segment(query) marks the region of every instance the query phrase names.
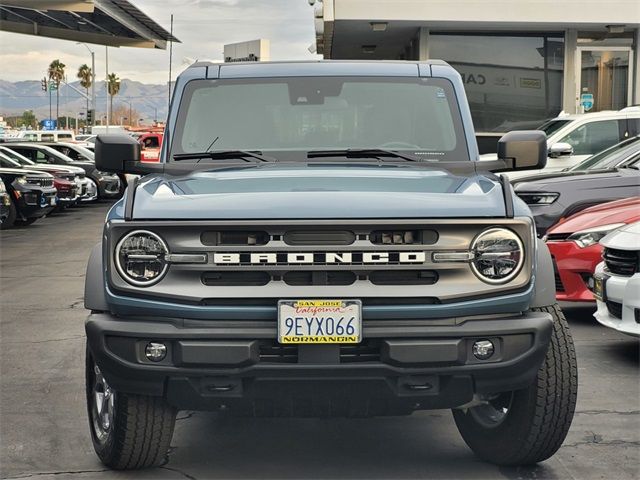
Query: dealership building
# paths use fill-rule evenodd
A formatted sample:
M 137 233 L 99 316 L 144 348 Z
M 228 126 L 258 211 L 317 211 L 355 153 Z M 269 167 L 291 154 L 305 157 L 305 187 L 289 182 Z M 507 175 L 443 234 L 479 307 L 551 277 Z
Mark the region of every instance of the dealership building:
M 316 50 L 327 59 L 414 60 L 443 59 L 458 70 L 464 81 L 476 128 L 480 132 L 503 132 L 512 129 L 533 128 L 562 111 L 573 113 L 585 111 L 617 110 L 630 105 L 640 104 L 640 1 L 636 0 L 387 0 L 323 0 L 315 3 Z

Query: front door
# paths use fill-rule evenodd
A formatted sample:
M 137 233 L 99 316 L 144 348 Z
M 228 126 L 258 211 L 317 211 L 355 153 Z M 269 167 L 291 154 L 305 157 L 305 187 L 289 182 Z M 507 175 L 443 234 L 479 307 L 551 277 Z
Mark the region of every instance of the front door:
M 578 87 L 577 95 L 579 112 L 594 112 L 608 110 L 619 110 L 629 105 L 631 100 L 632 70 L 631 60 L 633 55 L 630 47 L 579 47 L 577 56 L 578 68 L 576 69 L 578 77 L 576 83 Z

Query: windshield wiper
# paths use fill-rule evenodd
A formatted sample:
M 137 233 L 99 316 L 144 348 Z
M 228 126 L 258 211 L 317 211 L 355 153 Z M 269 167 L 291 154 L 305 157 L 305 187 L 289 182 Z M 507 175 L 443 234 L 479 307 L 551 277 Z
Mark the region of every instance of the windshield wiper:
M 388 157 L 400 158 L 409 161 L 422 162 L 426 160 L 411 154 L 397 152 L 397 151 L 382 149 L 346 149 L 342 150 L 321 150 L 309 151 L 306 158 L 313 158 L 330 157 L 343 156 L 347 158 L 365 158 L 369 157 L 373 158 Z
M 221 150 L 217 151 L 211 151 L 175 154 L 173 155 L 173 159 L 176 161 L 207 158 L 212 159 L 241 159 L 247 161 L 248 158 L 253 158 L 265 162 L 278 162 L 275 158 L 263 155 L 258 151 L 232 150 Z

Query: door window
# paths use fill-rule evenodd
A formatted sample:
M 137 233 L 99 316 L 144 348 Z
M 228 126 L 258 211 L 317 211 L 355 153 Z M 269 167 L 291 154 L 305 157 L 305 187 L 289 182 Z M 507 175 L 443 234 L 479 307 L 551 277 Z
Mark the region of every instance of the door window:
M 628 105 L 629 89 L 630 50 L 586 50 L 581 51 L 581 79 L 580 84 L 581 94 L 591 94 L 593 101 L 585 110 L 590 111 L 618 110 Z
M 573 147 L 575 155 L 592 155 L 613 145 L 621 140 L 620 129 L 621 126 L 617 120 L 606 120 L 602 121 L 596 121 L 584 124 L 578 127 L 563 138 L 558 142 L 568 143 Z

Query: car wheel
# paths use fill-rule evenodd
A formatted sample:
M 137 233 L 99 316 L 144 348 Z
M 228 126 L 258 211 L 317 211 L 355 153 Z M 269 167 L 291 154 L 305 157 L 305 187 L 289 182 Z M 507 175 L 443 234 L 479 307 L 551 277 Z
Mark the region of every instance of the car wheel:
M 17 217 L 17 212 L 16 207 L 14 201 L 10 198 L 9 210 L 9 214 L 5 220 L 0 223 L 0 229 L 4 230 L 13 227 Z
M 529 387 L 517 391 L 502 393 L 489 400 L 486 404 L 453 411 L 455 422 L 462 437 L 475 454 L 486 461 L 500 465 L 514 466 L 535 464 L 549 458 L 559 449 L 567 434 L 573 418 L 577 395 L 577 365 L 574 344 L 564 315 L 557 304 L 549 307 L 531 309 L 551 313 L 554 320 L 552 336 L 546 356 L 534 382 Z
M 95 451 L 103 464 L 113 469 L 124 470 L 145 468 L 161 465 L 165 460 L 173 433 L 177 411 L 166 403 L 163 398 L 140 395 L 134 395 L 118 392 L 108 384 L 87 348 L 86 361 L 86 394 L 91 436 Z

